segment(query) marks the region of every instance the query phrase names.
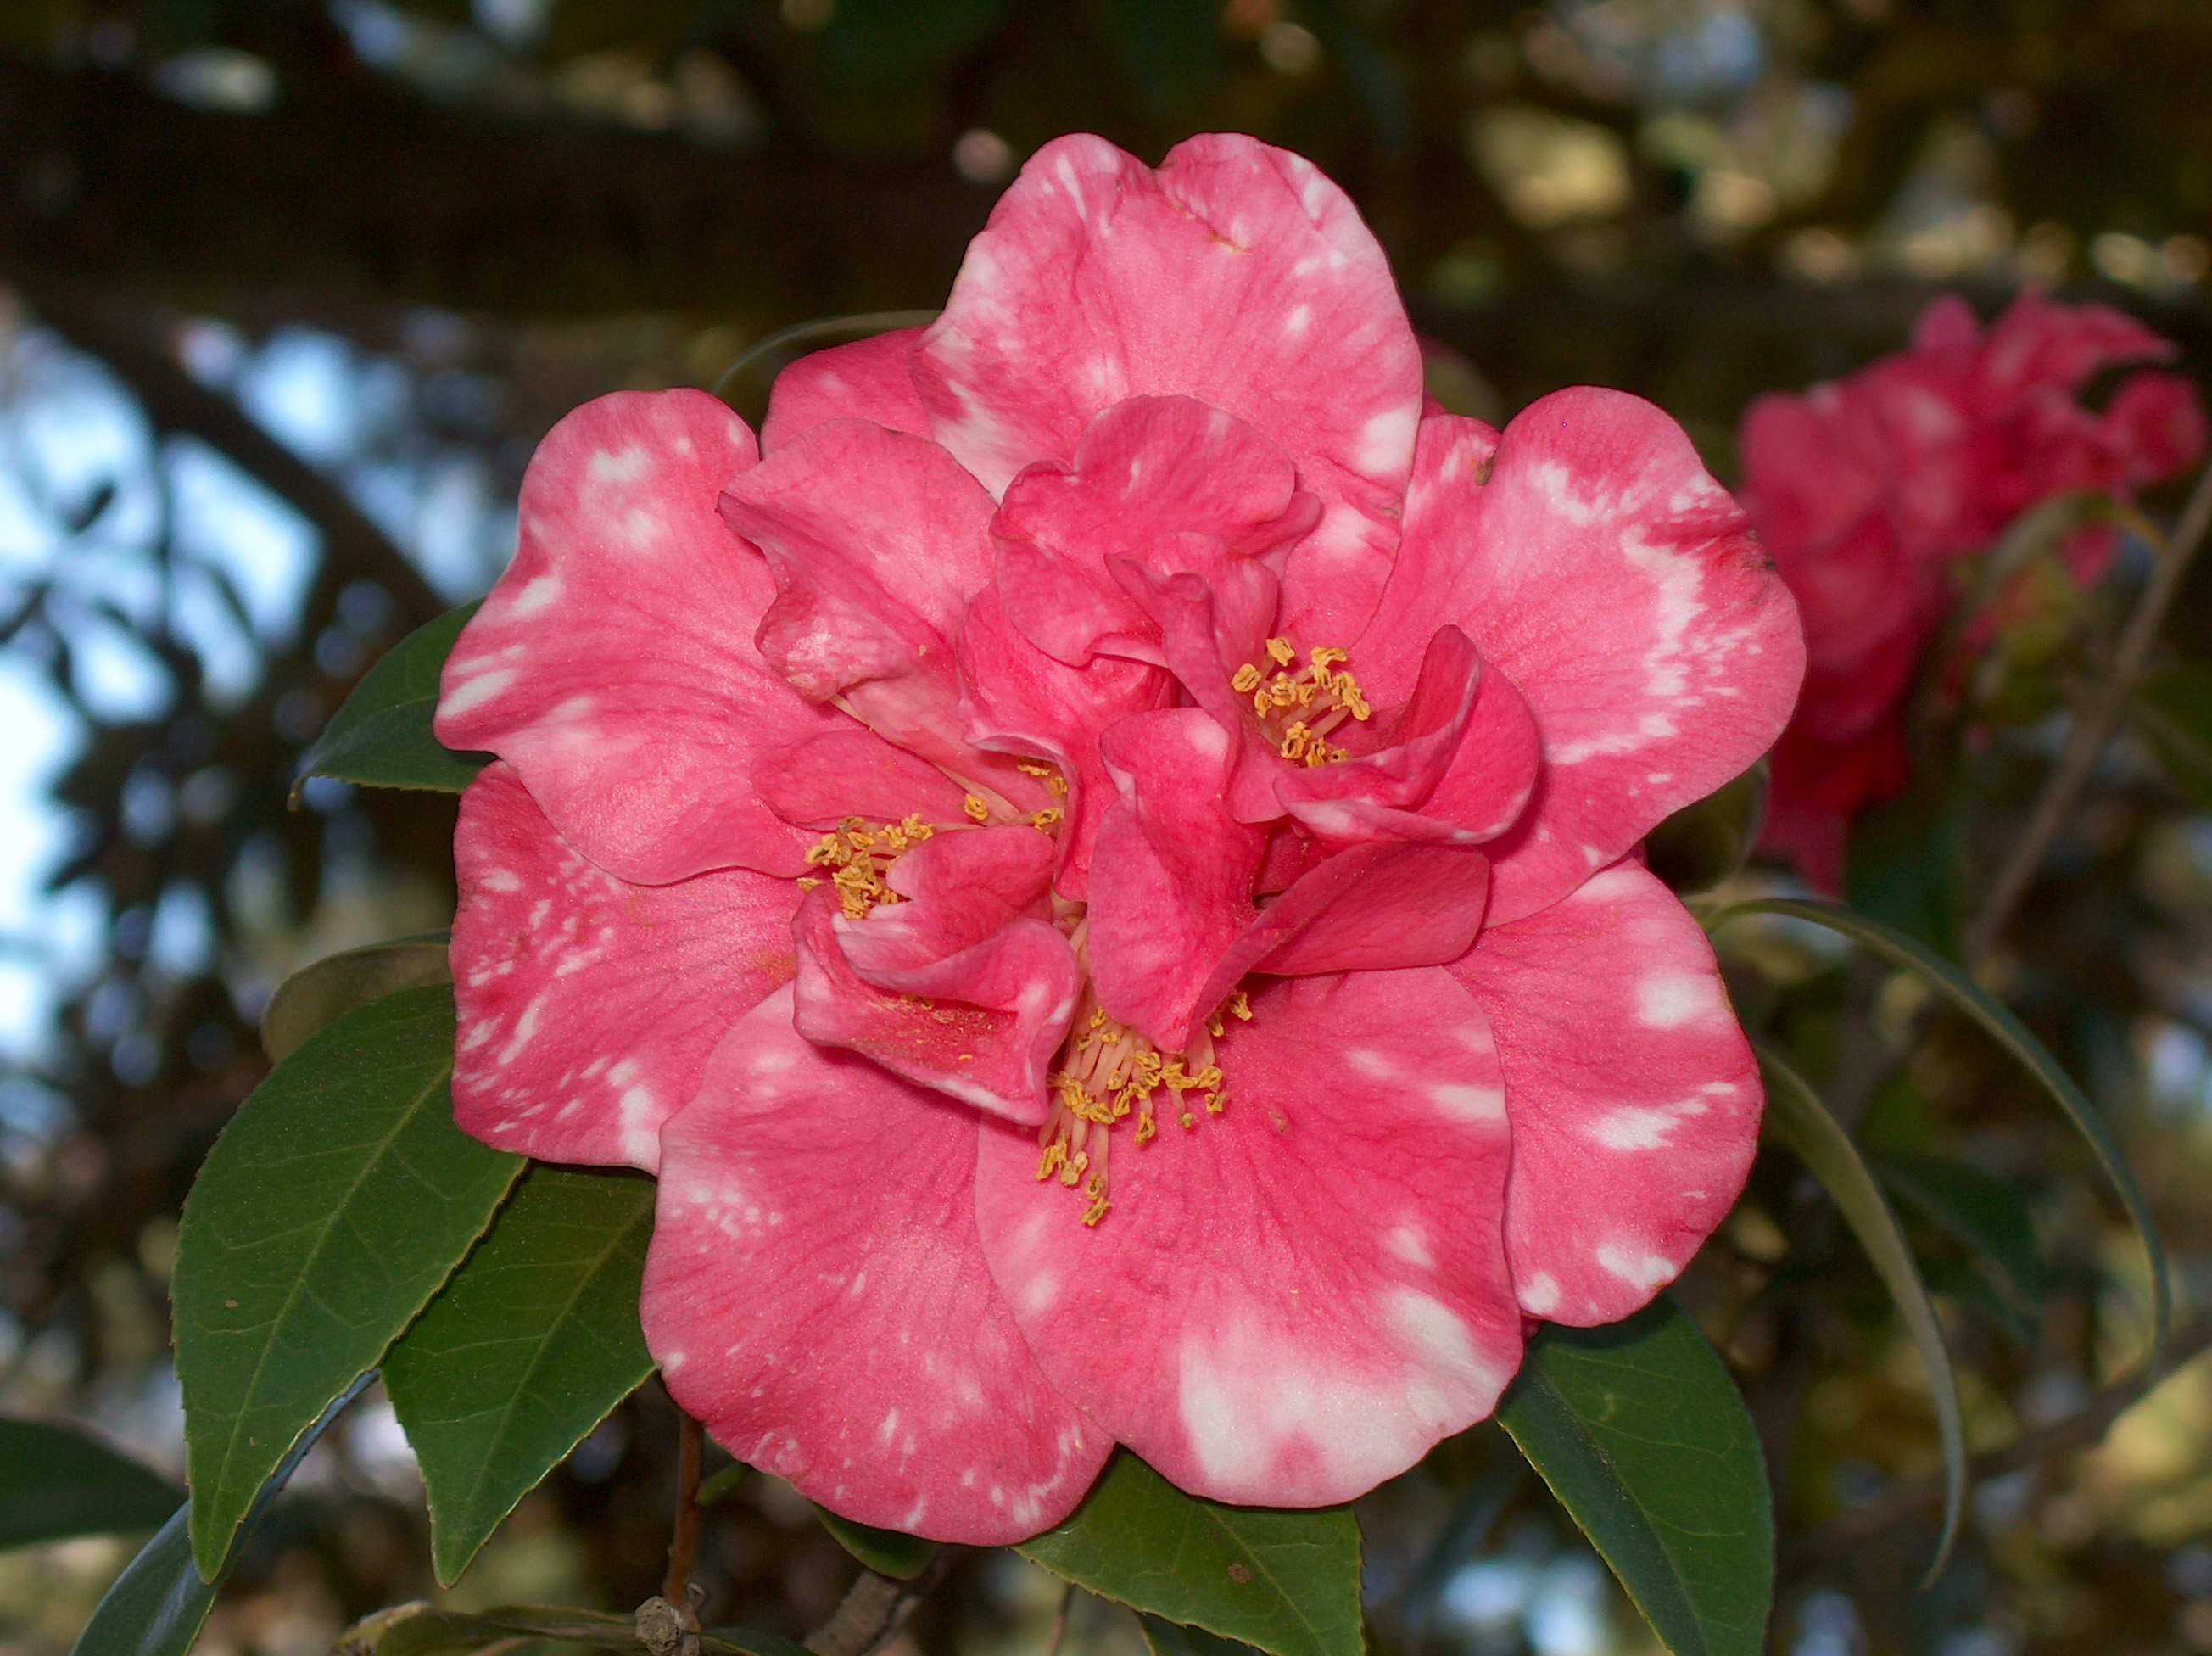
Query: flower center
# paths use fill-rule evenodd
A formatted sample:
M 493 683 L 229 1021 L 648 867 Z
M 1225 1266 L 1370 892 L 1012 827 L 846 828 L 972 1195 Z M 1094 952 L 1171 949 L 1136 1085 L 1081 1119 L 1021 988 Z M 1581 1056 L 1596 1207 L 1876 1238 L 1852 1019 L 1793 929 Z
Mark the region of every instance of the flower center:
M 872 829 L 859 816 L 844 819 L 836 831 L 827 834 L 805 854 L 809 865 L 832 870 L 828 878 L 837 891 L 844 916 L 855 920 L 865 917 L 874 907 L 904 900 L 889 886 L 885 878 L 893 862 L 913 844 L 934 837 L 937 827 L 912 813 L 901 822 L 882 824 Z M 817 880 L 804 880 L 801 887 L 811 887 Z M 971 794 L 968 801 L 976 806 L 983 803 Z
M 1249 661 L 1237 667 L 1231 685 L 1239 694 L 1249 694 L 1260 724 L 1285 759 L 1312 768 L 1348 758 L 1347 751 L 1328 742 L 1327 736 L 1346 719 L 1364 722 L 1372 712 L 1352 673 L 1333 670 L 1349 658 L 1346 650 L 1330 647 L 1314 647 L 1304 670 L 1291 671 L 1297 654 L 1286 638 L 1269 638 L 1265 646 L 1273 670 Z
M 1213 1041 L 1224 1032 L 1227 1017 L 1249 1021 L 1252 1013 L 1244 990 L 1233 993 L 1184 1052 L 1164 1053 L 1145 1035 L 1110 1018 L 1087 986 L 1061 1056 L 1063 1067 L 1048 1078 L 1054 1093 L 1047 1120 L 1040 1130 L 1041 1159 L 1036 1177 L 1041 1181 L 1055 1176 L 1067 1188 L 1080 1186 L 1087 1204 L 1082 1216 L 1085 1226 L 1095 1227 L 1109 1210 L 1109 1131 L 1133 1111 L 1138 1118 L 1133 1140 L 1141 1147 L 1157 1134 L 1156 1105 L 1173 1105 L 1180 1127 L 1194 1130 L 1199 1121 L 1183 1095 L 1199 1092 L 1206 1113 L 1218 1115 L 1227 1107 L 1223 1071 L 1214 1061 Z

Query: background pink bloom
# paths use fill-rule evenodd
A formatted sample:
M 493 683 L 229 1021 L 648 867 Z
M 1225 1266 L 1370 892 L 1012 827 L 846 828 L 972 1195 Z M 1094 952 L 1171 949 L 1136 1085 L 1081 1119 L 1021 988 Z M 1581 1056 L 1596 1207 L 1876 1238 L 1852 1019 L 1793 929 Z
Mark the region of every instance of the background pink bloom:
M 1762 1101 L 1755 1068 L 1698 924 L 1628 854 L 1660 819 L 1741 773 L 1780 732 L 1804 666 L 1796 610 L 1733 502 L 1665 416 L 1631 396 L 1581 389 L 1546 399 L 1498 430 L 1422 409 L 1418 350 L 1379 252 L 1340 192 L 1304 162 L 1248 138 L 1201 137 L 1152 171 L 1094 138 L 1047 145 L 1000 202 L 934 326 L 811 356 L 778 382 L 763 457 L 723 407 L 694 393 L 602 399 L 548 437 L 526 484 L 519 558 L 452 654 L 440 736 L 501 755 L 463 801 L 456 1100 L 470 1131 L 531 1154 L 656 1168 L 661 1192 L 641 1312 L 671 1391 L 735 1453 L 862 1521 L 978 1543 L 1022 1539 L 1066 1513 L 1118 1440 L 1196 1494 L 1292 1506 L 1350 1500 L 1490 1411 L 1519 1362 L 1524 1315 L 1591 1324 L 1626 1316 L 1678 1274 L 1742 1185 Z
M 2100 414 L 2080 405 L 2075 393 L 2093 374 L 2119 363 L 2172 357 L 2173 347 L 2130 319 L 2100 305 L 2063 306 L 2027 293 L 1984 331 L 1962 300 L 1941 298 L 1921 316 L 1910 349 L 1801 395 L 1768 394 L 1752 404 L 1741 431 L 1744 502 L 1804 616 L 1808 669 L 1798 710 L 1776 752 L 1765 845 L 1791 856 L 1809 882 L 1827 892 L 1839 889 L 1845 833 L 1857 811 L 1904 789 L 1910 771 L 1896 714 L 1922 654 L 1955 600 L 1948 561 L 1987 548 L 2023 510 L 2074 490 L 2127 495 L 2191 465 L 2205 449 L 2205 419 L 2193 387 L 2180 376 L 2145 371 L 2125 381 Z M 2116 545 L 2108 530 L 2075 535 L 2066 549 L 2076 580 L 2094 579 Z

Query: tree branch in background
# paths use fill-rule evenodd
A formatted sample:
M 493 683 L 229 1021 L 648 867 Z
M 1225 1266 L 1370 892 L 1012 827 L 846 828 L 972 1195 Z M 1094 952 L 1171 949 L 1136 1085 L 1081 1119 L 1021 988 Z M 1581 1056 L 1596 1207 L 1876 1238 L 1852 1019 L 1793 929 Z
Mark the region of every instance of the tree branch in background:
M 2117 727 L 2185 576 L 2212 525 L 2212 466 L 2208 466 L 2199 478 L 2122 636 L 2111 665 L 2092 703 L 2076 716 L 2069 742 L 2037 802 L 2026 828 L 1990 887 L 1963 941 L 1963 958 L 1971 971 L 1984 965 L 2080 795 L 2107 740 Z
M 865 1568 L 827 1622 L 805 1638 L 805 1647 L 817 1656 L 871 1656 L 896 1635 L 917 1605 L 941 1582 L 957 1555 L 957 1549 L 944 1546 L 919 1576 L 906 1581 L 895 1580 Z
M 115 307 L 65 284 L 36 280 L 16 284 L 34 315 L 75 345 L 100 361 L 130 388 L 158 433 L 191 436 L 220 453 L 310 521 L 323 539 L 323 569 L 319 584 L 372 580 L 389 593 L 408 630 L 438 615 L 447 607 L 399 548 L 357 507 L 339 485 L 293 454 L 227 397 L 200 384 Z
M 2007 1446 L 1972 1458 L 1968 1470 L 1969 1486 L 2097 1445 L 2117 1418 L 2178 1369 L 2212 1348 L 2212 1314 L 2184 1324 L 2169 1340 L 2165 1361 L 2155 1374 L 2142 1375 L 2105 1390 L 2075 1414 L 2022 1434 Z M 1882 1494 L 1784 1543 L 1784 1563 L 1793 1571 L 1847 1554 L 1911 1513 L 1940 1505 L 1947 1489 L 1943 1475 L 1938 1473 L 1903 1480 Z

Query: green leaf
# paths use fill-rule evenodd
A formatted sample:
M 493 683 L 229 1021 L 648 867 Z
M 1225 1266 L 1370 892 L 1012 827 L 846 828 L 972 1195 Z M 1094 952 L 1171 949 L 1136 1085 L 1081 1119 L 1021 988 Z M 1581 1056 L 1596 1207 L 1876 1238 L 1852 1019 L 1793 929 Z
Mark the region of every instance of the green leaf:
M 2025 1196 L 2010 1184 L 1948 1158 L 1888 1148 L 1871 1150 L 1869 1159 L 1886 1185 L 1929 1221 L 1961 1242 L 1989 1267 L 2003 1291 L 2019 1306 L 2031 1310 L 2039 1302 L 2040 1273 L 2031 1211 Z
M 1156 1616 L 1139 1612 L 1138 1617 L 1142 1635 L 1151 1656 L 1240 1656 L 1254 1648 L 1235 1641 L 1220 1638 L 1198 1628 L 1183 1626 Z
M 434 1563 L 439 1582 L 450 1586 L 512 1508 L 653 1371 L 636 1311 L 647 1246 L 652 1230 L 655 1184 L 640 1173 L 584 1172 L 539 1165 L 529 1168 L 483 1239 L 384 1360 L 386 1388 L 422 1467 L 432 1520 Z
M 1909 793 L 1863 813 L 1851 825 L 1844 872 L 1844 895 L 1852 908 L 1885 922 L 1946 957 L 1956 955 L 1964 895 L 1965 814 L 1958 789 L 1939 779 L 1923 782 Z
M 299 778 L 323 776 L 367 786 L 458 793 L 465 788 L 492 756 L 448 751 L 431 732 L 442 668 L 462 629 L 478 606 L 472 602 L 426 624 L 394 645 L 362 679 L 301 762 Z
M 1283 1656 L 1361 1656 L 1360 1546 L 1358 1525 L 1348 1507 L 1294 1511 L 1231 1507 L 1199 1500 L 1179 1490 L 1134 1455 L 1118 1452 L 1085 1502 L 1060 1526 L 1017 1547 L 1023 1556 L 1102 1597 Z
M 1773 1594 L 1774 1541 L 1769 1488 L 1759 1442 L 1734 1382 L 1695 1324 L 1664 1296 L 1632 1318 L 1596 1330 L 1546 1325 L 1532 1342 L 1498 1416 L 1504 1427 L 1607 1562 L 1672 1656 L 1759 1656 Z
M 1688 896 L 1710 891 L 1738 871 L 1753 851 L 1764 821 L 1769 789 L 1769 766 L 1764 758 L 1721 788 L 1664 819 L 1647 837 L 1645 849 L 1649 868 L 1678 894 Z
M 157 1528 L 181 1507 L 185 1495 L 161 1476 L 82 1433 L 56 1425 L 0 1419 L 0 1549 L 83 1535 Z
M 1963 1415 L 1956 1379 L 1938 1316 L 1905 1237 L 1873 1172 L 1850 1138 L 1808 1084 L 1783 1057 L 1761 1043 L 1753 1043 L 1768 1076 L 1767 1117 L 1827 1190 L 1892 1296 L 1925 1367 L 1935 1405 L 1946 1474 L 1944 1518 L 1939 1543 L 1923 1584 L 1931 1584 L 1948 1562 L 1963 1519 L 1967 1468 Z
M 226 1555 L 210 1579 L 204 1580 L 195 1563 L 191 1536 L 191 1507 L 179 1507 L 109 1587 L 76 1641 L 70 1656 L 187 1656 L 236 1558 L 237 1547 Z M 246 1525 L 256 1523 L 315 1441 L 367 1383 L 365 1376 L 322 1412 L 257 1493 Z
M 451 981 L 447 933 L 400 939 L 337 953 L 314 962 L 287 978 L 272 995 L 260 1021 L 264 1050 L 272 1063 L 283 1061 L 340 1014 L 404 989 Z
M 185 1204 L 173 1283 L 177 1366 L 185 1412 L 193 1547 L 204 1574 L 211 1576 L 229 1548 L 258 1489 L 330 1402 L 374 1366 L 470 1250 L 524 1166 L 522 1158 L 484 1148 L 454 1126 L 449 1093 L 454 1027 L 451 989 L 439 984 L 406 990 L 344 1014 L 272 1070 L 216 1141 Z
M 915 1580 L 926 1570 L 939 1551 L 939 1543 L 896 1531 L 878 1529 L 855 1522 L 817 1506 L 816 1512 L 829 1532 L 851 1556 L 871 1570 L 896 1580 Z
M 1960 971 L 1912 939 L 1875 920 L 1838 905 L 1784 898 L 1760 898 L 1731 906 L 1707 918 L 1706 930 L 1715 933 L 1736 916 L 1766 912 L 1809 922 L 1849 938 L 1896 968 L 1912 972 L 1980 1026 L 2044 1088 L 2088 1144 L 2118 1196 L 2142 1244 L 2148 1268 L 2153 1336 L 2142 1373 L 2154 1373 L 2162 1360 L 2171 1327 L 2172 1294 L 2166 1251 L 2146 1201 L 2107 1127 L 2077 1085 L 2014 1014 Z

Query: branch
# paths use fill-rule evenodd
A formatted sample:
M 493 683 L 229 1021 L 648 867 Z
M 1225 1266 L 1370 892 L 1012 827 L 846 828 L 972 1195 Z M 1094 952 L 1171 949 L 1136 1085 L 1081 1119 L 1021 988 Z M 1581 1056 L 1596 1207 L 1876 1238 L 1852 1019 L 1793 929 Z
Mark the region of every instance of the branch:
M 2160 1369 L 2104 1390 L 2081 1410 L 2059 1421 L 2024 1434 L 2008 1445 L 1971 1458 L 1968 1469 L 1968 1486 L 2097 1445 L 2114 1421 L 2166 1377 L 2212 1347 L 2212 1314 L 2195 1318 L 2173 1334 Z M 1850 1508 L 1792 1539 L 1784 1548 L 1784 1565 L 1794 1570 L 1846 1554 L 1913 1513 L 1938 1505 L 1943 1500 L 1947 1482 L 1939 1472 L 1902 1481 L 1873 1500 Z
M 2200 478 L 2120 640 L 2108 671 L 2094 702 L 2076 720 L 2066 748 L 2036 804 L 2029 822 L 1989 892 L 1964 941 L 1963 958 L 1972 970 L 1984 962 L 2062 826 L 2124 710 L 2185 575 L 2212 525 L 2212 466 L 2208 466 Z
M 805 1639 L 805 1647 L 816 1656 L 872 1656 L 896 1635 L 916 1606 L 940 1583 L 957 1556 L 957 1549 L 945 1546 L 918 1576 L 901 1582 L 865 1568 L 827 1622 Z
M 101 361 L 129 387 L 158 433 L 191 436 L 222 454 L 307 519 L 320 533 L 324 545 L 324 584 L 360 578 L 374 581 L 389 593 L 409 629 L 437 616 L 447 607 L 401 551 L 337 484 L 293 454 L 225 396 L 202 385 L 113 309 L 67 284 L 36 281 L 16 283 L 36 316 L 75 345 Z

